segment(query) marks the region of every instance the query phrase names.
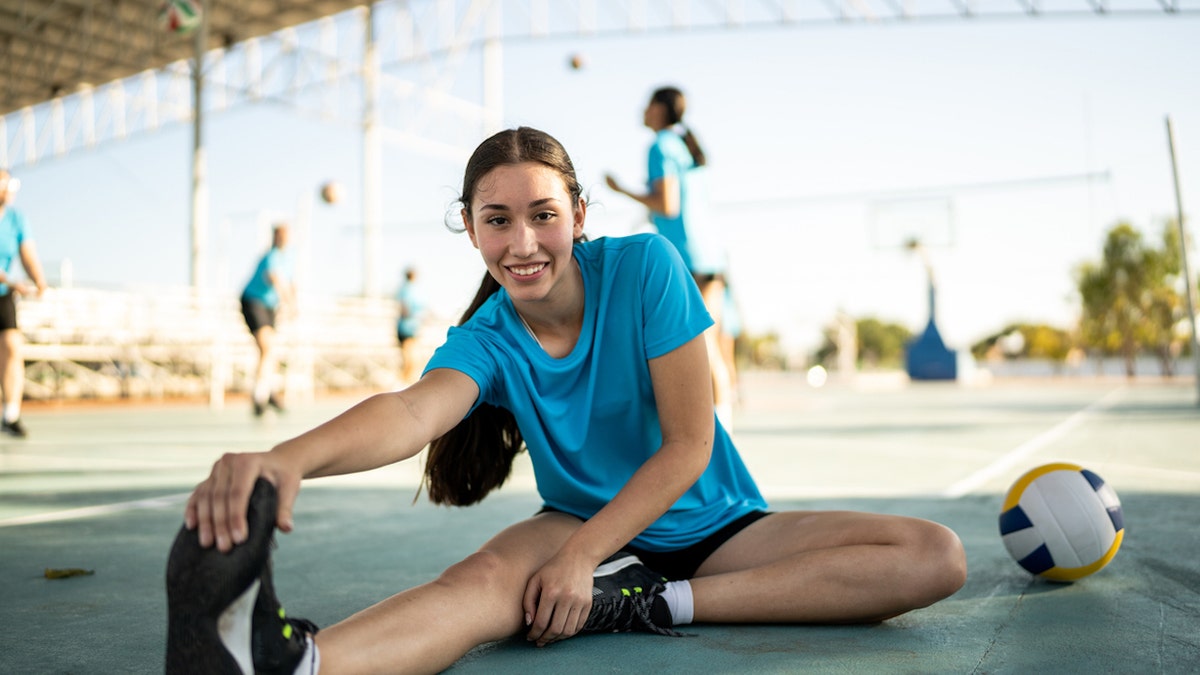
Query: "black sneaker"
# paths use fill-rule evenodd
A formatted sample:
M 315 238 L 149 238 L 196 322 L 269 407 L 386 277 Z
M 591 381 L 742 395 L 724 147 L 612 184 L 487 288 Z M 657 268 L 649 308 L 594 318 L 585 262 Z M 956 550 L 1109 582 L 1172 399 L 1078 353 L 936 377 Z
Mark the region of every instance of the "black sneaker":
M 307 639 L 318 632 L 318 627 L 309 620 L 287 617 L 274 592 L 271 566 L 269 562 L 260 579 L 260 584 L 252 618 L 251 651 L 255 675 L 292 675 L 307 651 Z
M 253 413 L 255 417 L 260 417 L 264 414 L 266 406 L 256 400 L 252 401 L 253 409 Z
M 5 421 L 0 422 L 0 431 L 14 437 L 21 438 L 27 437 L 27 432 L 19 419 L 18 419 L 11 422 Z
M 680 633 L 659 625 L 651 619 L 651 607 L 654 601 L 665 588 L 666 579 L 650 570 L 635 556 L 627 552 L 618 552 L 604 561 L 593 574 L 594 580 L 592 607 L 582 631 L 587 633 L 645 631 L 662 635 L 680 637 Z
M 277 412 L 282 413 L 287 412 L 281 401 L 275 394 L 271 394 L 268 399 L 267 404 Z
M 258 479 L 249 503 L 247 540 L 224 554 L 215 547 L 204 548 L 199 545 L 198 531 L 181 527 L 172 547 L 167 566 L 168 625 L 166 668 L 168 674 L 202 674 L 227 673 L 231 675 L 253 672 L 257 666 L 252 655 L 252 631 L 257 607 L 277 607 L 270 581 L 270 554 L 277 510 L 277 496 L 273 485 L 264 479 Z M 267 589 L 266 600 L 260 598 L 264 585 Z M 259 640 L 262 653 L 270 651 Z M 268 622 L 260 621 L 269 632 Z

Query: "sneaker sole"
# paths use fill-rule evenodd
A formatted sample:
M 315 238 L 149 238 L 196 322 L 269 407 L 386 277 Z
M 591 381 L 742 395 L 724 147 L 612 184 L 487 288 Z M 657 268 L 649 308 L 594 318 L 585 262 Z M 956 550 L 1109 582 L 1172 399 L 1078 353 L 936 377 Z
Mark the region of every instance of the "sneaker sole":
M 593 578 L 609 576 L 624 569 L 633 565 L 642 564 L 639 558 L 631 554 L 614 561 L 605 563 L 596 568 L 593 574 Z
M 184 526 L 180 528 L 169 555 L 166 578 L 168 602 L 168 627 L 166 661 L 166 673 L 183 675 L 218 674 L 240 675 L 242 671 L 237 660 L 226 648 L 218 633 L 218 621 L 222 613 L 258 580 L 269 560 L 277 510 L 277 496 L 273 485 L 264 479 L 258 479 L 249 503 L 247 541 L 222 554 L 216 547 L 202 548 L 199 543 L 198 530 L 189 530 Z

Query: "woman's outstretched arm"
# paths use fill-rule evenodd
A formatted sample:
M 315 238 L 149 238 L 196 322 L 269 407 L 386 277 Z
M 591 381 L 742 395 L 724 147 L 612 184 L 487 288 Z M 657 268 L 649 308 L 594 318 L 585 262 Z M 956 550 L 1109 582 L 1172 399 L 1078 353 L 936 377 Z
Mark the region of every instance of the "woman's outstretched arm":
M 227 453 L 215 463 L 208 478 L 196 487 L 185 508 L 185 523 L 189 529 L 199 528 L 199 541 L 205 548 L 214 544 L 223 552 L 244 541 L 247 531 L 245 513 L 256 478 L 263 477 L 275 484 L 279 496 L 278 527 L 286 533 L 292 530 L 292 509 L 302 479 L 360 472 L 391 464 L 415 456 L 433 439 L 445 433 L 464 417 L 480 393 L 473 379 L 457 371 L 438 368 L 404 391 L 374 395 L 329 421 L 264 453 Z

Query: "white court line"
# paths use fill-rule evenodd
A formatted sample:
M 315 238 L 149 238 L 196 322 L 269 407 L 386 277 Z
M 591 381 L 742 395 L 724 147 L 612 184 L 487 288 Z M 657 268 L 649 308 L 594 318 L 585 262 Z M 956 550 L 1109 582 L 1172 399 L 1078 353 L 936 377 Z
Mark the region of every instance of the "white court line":
M 153 498 L 86 507 L 18 517 L 0 520 L 0 528 L 11 526 L 55 522 L 93 517 L 113 514 L 131 510 L 164 508 L 170 506 L 175 506 L 186 501 L 192 492 L 184 493 Z
M 1120 385 L 1098 400 L 1071 415 L 1058 424 L 1016 447 L 990 464 L 945 489 L 941 496 L 945 498 L 954 498 L 963 496 L 990 480 L 1010 470 L 1017 464 L 1044 447 L 1048 445 L 1079 425 L 1095 411 L 1110 407 L 1125 387 Z

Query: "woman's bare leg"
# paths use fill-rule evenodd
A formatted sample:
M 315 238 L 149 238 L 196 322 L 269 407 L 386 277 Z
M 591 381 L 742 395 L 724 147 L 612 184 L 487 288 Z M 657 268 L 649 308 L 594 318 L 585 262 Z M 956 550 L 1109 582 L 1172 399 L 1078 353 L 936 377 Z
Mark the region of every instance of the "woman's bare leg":
M 507 528 L 466 559 L 448 568 L 438 579 L 400 593 L 316 634 L 323 671 L 341 673 L 422 673 L 442 671 L 478 644 L 514 636 L 524 628 L 522 598 L 527 581 L 561 546 L 582 522 L 566 514 L 545 513 Z
M 705 330 L 704 334 L 705 342 L 713 384 L 714 396 L 714 403 L 723 417 L 731 414 L 734 396 L 732 386 L 732 377 L 722 352 L 720 341 L 724 300 L 724 282 L 720 280 L 712 280 L 702 285 L 700 289 L 706 308 L 714 320 L 714 325 Z M 722 423 L 730 423 L 730 419 L 722 419 Z
M 23 397 L 24 373 L 24 361 L 22 357 L 24 338 L 19 329 L 6 329 L 0 332 L 0 389 L 5 407 L 12 402 L 20 403 Z
M 701 566 L 692 582 L 695 622 L 849 623 L 878 621 L 937 602 L 957 591 L 966 580 L 966 562 L 960 540 L 951 530 L 933 522 L 913 518 L 854 512 L 778 512 L 760 519 L 726 542 Z

